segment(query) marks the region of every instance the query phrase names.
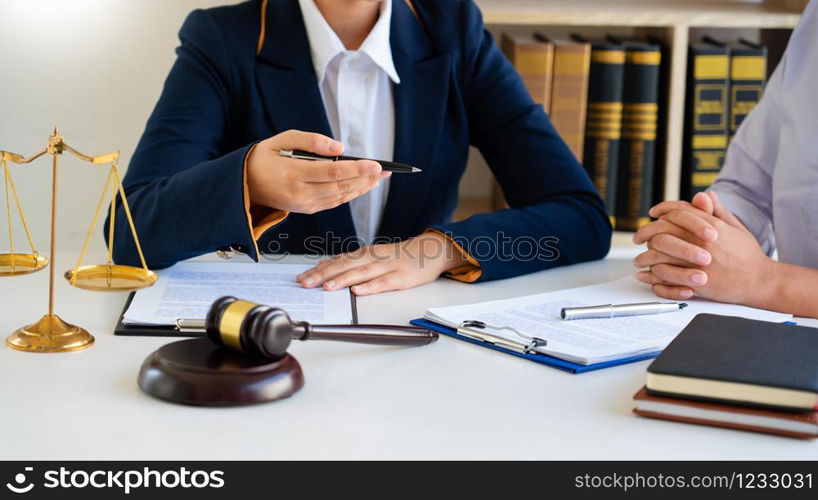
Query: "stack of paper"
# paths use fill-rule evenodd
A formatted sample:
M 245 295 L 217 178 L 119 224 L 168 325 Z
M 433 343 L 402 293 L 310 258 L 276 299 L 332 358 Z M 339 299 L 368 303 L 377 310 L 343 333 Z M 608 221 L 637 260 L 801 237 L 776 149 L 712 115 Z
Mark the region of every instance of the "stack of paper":
M 320 288 L 306 289 L 295 281 L 296 276 L 312 266 L 307 265 L 277 264 L 182 262 L 159 272 L 160 278 L 154 286 L 137 292 L 123 318 L 123 323 L 130 325 L 175 325 L 178 319 L 204 319 L 212 303 L 218 298 L 228 295 L 253 302 L 279 307 L 287 311 L 293 320 L 308 321 L 314 323 L 350 323 L 352 318 L 350 295 L 348 289 L 327 292 Z
M 511 327 L 528 337 L 536 337 L 547 340 L 547 345 L 535 348 L 538 352 L 579 364 L 588 365 L 660 351 L 699 313 L 709 313 L 775 322 L 788 321 L 790 315 L 696 298 L 685 301 L 689 306 L 677 312 L 652 315 L 565 321 L 560 318 L 561 308 L 568 307 L 662 301 L 651 292 L 650 288 L 630 276 L 613 282 L 510 299 L 447 307 L 431 308 L 426 311 L 426 319 L 454 328 L 469 320 L 478 320 L 497 327 Z M 509 330 L 490 329 L 490 334 L 518 343 L 529 344 L 530 338 L 519 337 Z

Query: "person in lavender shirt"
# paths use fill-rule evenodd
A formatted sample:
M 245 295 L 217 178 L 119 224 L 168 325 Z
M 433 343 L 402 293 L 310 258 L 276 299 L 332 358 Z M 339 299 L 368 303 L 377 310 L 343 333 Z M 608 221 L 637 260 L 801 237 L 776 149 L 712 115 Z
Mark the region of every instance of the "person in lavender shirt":
M 657 220 L 641 228 L 634 236 L 634 243 L 647 243 L 647 250 L 635 259 L 634 266 L 645 269 L 637 273 L 638 280 L 652 285 L 654 293 L 662 297 L 683 300 L 696 295 L 719 301 L 741 304 L 809 317 L 818 317 L 818 160 L 818 1 L 808 5 L 780 63 L 771 77 L 762 99 L 741 125 L 727 152 L 725 166 L 709 192 L 697 194 L 690 203 L 682 201 L 666 201 L 652 208 L 649 214 Z M 771 257 L 777 251 L 778 261 Z

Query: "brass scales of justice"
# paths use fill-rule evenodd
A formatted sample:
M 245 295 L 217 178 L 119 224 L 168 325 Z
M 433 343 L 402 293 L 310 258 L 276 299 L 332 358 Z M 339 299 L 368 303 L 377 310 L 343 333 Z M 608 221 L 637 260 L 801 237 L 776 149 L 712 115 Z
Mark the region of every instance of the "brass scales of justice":
M 96 165 L 110 165 L 107 178 L 76 264 L 64 276 L 72 286 L 94 291 L 131 291 L 151 286 L 157 279 L 157 275 L 148 268 L 137 235 L 130 209 L 125 194 L 118 168 L 119 151 L 95 156 L 87 156 L 65 143 L 56 126 L 45 149 L 27 158 L 15 153 L 0 150 L 0 167 L 2 167 L 9 240 L 9 253 L 0 253 L 0 276 L 10 277 L 33 273 L 50 265 L 48 313 L 36 322 L 18 329 L 7 338 L 6 343 L 10 348 L 30 352 L 58 352 L 75 351 L 89 347 L 96 341 L 89 331 L 64 321 L 54 312 L 57 190 L 58 184 L 58 159 L 66 151 L 78 158 Z M 52 177 L 50 243 L 49 259 L 40 255 L 33 242 L 9 168 L 9 162 L 16 164 L 28 164 L 47 154 L 52 156 Z M 121 199 L 122 204 L 141 263 L 141 267 L 114 265 L 112 255 L 117 196 Z M 83 266 L 83 261 L 105 201 L 110 191 L 111 196 L 107 264 Z M 15 252 L 11 210 L 12 197 L 28 242 L 30 253 Z

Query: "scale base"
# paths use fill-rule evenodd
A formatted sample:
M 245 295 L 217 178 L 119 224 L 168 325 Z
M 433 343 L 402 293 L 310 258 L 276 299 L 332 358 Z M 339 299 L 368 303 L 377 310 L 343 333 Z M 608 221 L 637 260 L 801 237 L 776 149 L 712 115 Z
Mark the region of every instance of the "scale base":
M 95 339 L 89 332 L 80 327 L 66 323 L 56 315 L 46 314 L 36 323 L 18 329 L 6 339 L 7 346 L 20 351 L 46 353 L 77 351 L 89 347 L 94 343 Z

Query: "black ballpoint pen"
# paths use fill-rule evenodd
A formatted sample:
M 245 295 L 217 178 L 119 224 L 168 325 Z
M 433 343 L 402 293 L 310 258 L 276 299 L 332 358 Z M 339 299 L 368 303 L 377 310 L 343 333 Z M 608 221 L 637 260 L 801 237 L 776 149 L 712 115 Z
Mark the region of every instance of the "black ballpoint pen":
M 326 156 L 299 150 L 281 150 L 279 153 L 280 156 L 298 159 L 316 161 L 322 160 L 333 161 L 348 161 L 365 160 L 374 161 L 380 164 L 383 171 L 399 173 L 415 173 L 423 171 L 416 167 L 394 162 L 349 156 Z

